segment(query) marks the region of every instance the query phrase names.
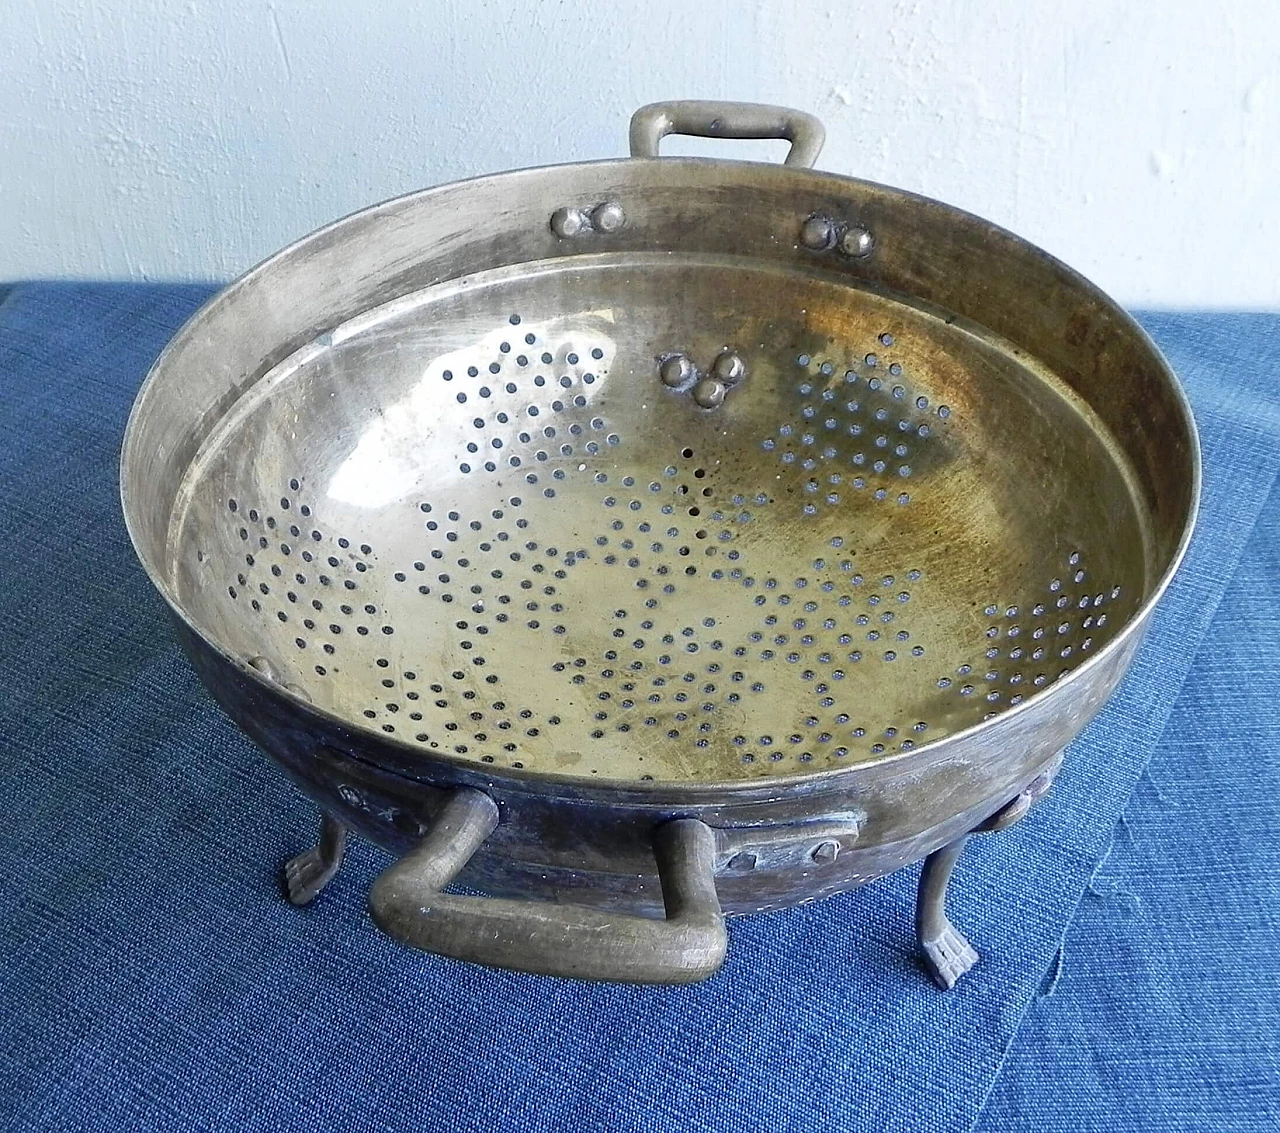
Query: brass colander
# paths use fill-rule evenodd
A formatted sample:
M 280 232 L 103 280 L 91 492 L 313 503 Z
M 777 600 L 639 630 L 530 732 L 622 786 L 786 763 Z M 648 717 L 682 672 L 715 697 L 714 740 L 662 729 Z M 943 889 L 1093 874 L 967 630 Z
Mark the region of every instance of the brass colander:
M 1095 710 L 1118 678 L 1189 533 L 1198 481 L 1194 433 L 1178 387 L 1140 330 L 1078 276 L 994 226 L 908 194 L 801 169 L 652 158 L 506 174 L 390 202 L 324 230 L 253 271 L 196 317 L 157 365 L 132 419 L 124 460 L 125 508 L 142 559 L 177 612 L 204 674 L 235 715 L 343 820 L 395 845 L 430 827 L 438 802 L 428 790 L 415 817 L 369 803 L 351 775 L 325 772 L 336 758 L 388 769 L 410 783 L 561 799 L 582 837 L 503 826 L 530 863 L 552 842 L 554 867 L 641 877 L 642 885 L 567 881 L 574 903 L 644 905 L 654 821 L 724 816 L 736 801 L 819 799 L 839 793 L 863 814 L 834 845 L 869 852 L 871 802 L 897 782 L 886 868 L 934 849 L 944 828 L 1008 801 Z M 790 112 L 670 103 L 638 114 L 632 149 L 652 155 L 663 131 L 788 135 L 798 162 L 816 155 L 814 120 Z M 641 871 L 613 863 L 573 805 L 609 806 L 610 791 L 637 804 Z M 802 899 L 807 883 L 792 874 L 739 903 L 752 908 Z M 964 768 L 950 798 L 912 794 L 939 767 Z M 829 892 L 885 871 L 878 865 L 830 878 Z M 547 892 L 503 874 L 494 892 Z M 1021 763 L 989 752 L 1000 742 L 1016 745 Z M 561 969 L 504 954 L 496 963 Z

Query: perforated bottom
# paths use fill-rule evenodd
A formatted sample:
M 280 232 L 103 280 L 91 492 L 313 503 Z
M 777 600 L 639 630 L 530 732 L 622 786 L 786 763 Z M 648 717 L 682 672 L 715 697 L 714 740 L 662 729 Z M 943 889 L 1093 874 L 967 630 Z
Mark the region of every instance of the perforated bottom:
M 180 597 L 215 638 L 355 724 L 453 758 L 599 777 L 719 780 L 818 769 L 910 749 L 1016 705 L 1101 647 L 1134 611 L 1144 589 L 1144 539 L 1122 465 L 1087 411 L 1054 380 L 990 341 L 894 301 L 801 275 L 665 258 L 637 272 L 634 262 L 508 273 L 426 292 L 366 315 L 303 349 L 255 386 L 206 445 L 185 482 L 171 542 Z M 658 359 L 677 349 L 704 367 L 726 346 L 738 351 L 749 371 L 719 409 L 704 410 L 657 379 Z

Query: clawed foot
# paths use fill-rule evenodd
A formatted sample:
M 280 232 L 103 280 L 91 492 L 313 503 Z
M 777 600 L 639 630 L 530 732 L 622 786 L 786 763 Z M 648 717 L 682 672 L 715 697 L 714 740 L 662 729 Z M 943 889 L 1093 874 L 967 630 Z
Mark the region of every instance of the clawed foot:
M 285 865 L 284 874 L 288 898 L 294 906 L 303 906 L 314 900 L 338 871 L 338 863 L 324 861 L 317 847 L 291 858 Z
M 969 971 L 980 957 L 963 935 L 947 920 L 938 934 L 929 940 L 920 940 L 920 947 L 923 959 L 935 981 L 944 990 L 950 990 L 962 975 Z
M 335 876 L 341 865 L 345 847 L 346 829 L 327 815 L 323 819 L 319 845 L 290 859 L 284 866 L 284 880 L 288 899 L 294 906 L 304 906 L 313 901 Z

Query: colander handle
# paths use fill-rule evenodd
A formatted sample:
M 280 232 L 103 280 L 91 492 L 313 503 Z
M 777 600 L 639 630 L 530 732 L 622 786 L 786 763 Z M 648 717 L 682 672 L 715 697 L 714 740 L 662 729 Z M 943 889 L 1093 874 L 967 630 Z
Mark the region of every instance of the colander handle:
M 806 168 L 814 167 L 825 140 L 825 128 L 819 119 L 802 111 L 769 105 L 723 101 L 681 100 L 649 104 L 636 111 L 631 118 L 629 137 L 631 157 L 657 157 L 661 138 L 673 133 L 701 137 L 736 139 L 786 139 L 792 143 L 784 164 Z
M 711 829 L 696 819 L 674 819 L 655 828 L 654 846 L 666 909 L 665 921 L 572 905 L 442 893 L 497 825 L 499 816 L 495 802 L 480 790 L 463 787 L 453 793 L 422 842 L 381 875 L 370 892 L 370 910 L 377 925 L 395 940 L 426 951 L 502 968 L 566 977 L 640 983 L 676 984 L 702 980 L 720 969 L 728 942 L 714 883 L 715 839 Z

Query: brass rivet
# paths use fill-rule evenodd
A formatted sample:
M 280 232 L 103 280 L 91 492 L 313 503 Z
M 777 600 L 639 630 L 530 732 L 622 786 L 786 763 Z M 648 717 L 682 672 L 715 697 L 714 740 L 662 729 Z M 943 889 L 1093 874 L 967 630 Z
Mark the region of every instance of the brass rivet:
M 598 205 L 592 213 L 592 224 L 597 231 L 604 233 L 612 233 L 622 228 L 626 220 L 625 214 L 620 204 L 610 201 Z
M 828 218 L 820 216 L 810 216 L 802 226 L 800 237 L 803 244 L 812 250 L 821 251 L 829 248 L 835 243 L 835 227 Z
M 739 355 L 731 351 L 726 350 L 715 359 L 712 368 L 715 377 L 729 385 L 742 379 L 746 373 L 745 364 Z
M 842 253 L 853 258 L 864 258 L 872 252 L 874 245 L 874 238 L 868 229 L 855 225 L 849 228 L 841 237 L 839 249 Z
M 724 400 L 726 389 L 725 385 L 717 379 L 705 378 L 697 383 L 693 390 L 693 397 L 696 403 L 703 408 L 710 409 L 718 407 Z
M 687 357 L 681 354 L 676 354 L 667 358 L 661 363 L 659 373 L 664 384 L 672 388 L 678 388 L 686 384 L 688 380 L 694 376 L 695 371 L 693 365 Z
M 840 843 L 833 841 L 826 841 L 815 847 L 811 854 L 812 861 L 822 864 L 828 864 L 836 860 L 840 852 Z
M 552 214 L 550 222 L 551 229 L 558 237 L 567 238 L 578 235 L 587 225 L 587 218 L 580 209 L 569 207 L 561 207 Z

